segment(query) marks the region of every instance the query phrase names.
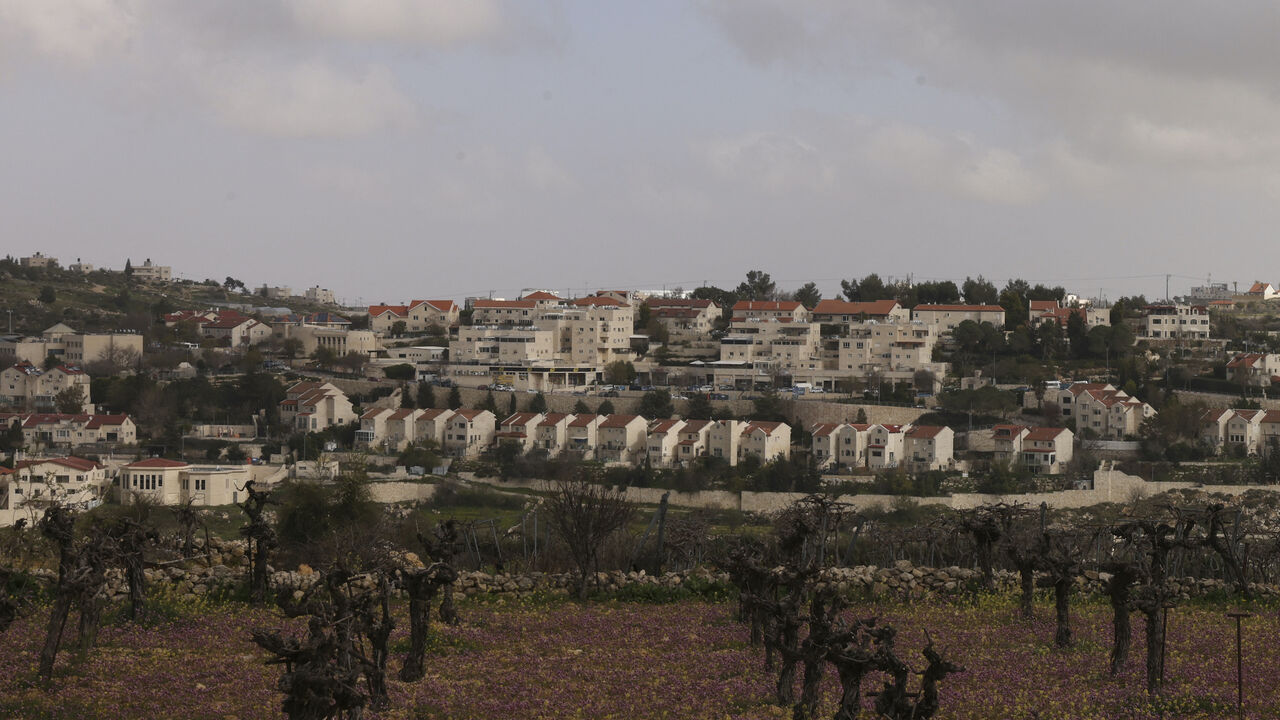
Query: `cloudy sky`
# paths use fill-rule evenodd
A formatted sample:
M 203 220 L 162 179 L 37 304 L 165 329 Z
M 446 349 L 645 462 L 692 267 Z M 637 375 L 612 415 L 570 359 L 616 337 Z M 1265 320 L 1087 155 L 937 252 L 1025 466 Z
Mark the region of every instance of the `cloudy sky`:
M 510 297 L 526 286 L 579 291 L 588 288 L 735 285 L 748 269 L 765 269 L 786 289 L 813 280 L 833 295 L 840 279 L 868 274 L 954 279 L 1026 277 L 1090 295 L 1163 294 L 1166 273 L 1176 294 L 1199 280 L 1280 282 L 1273 232 L 1280 215 L 1280 4 L 1259 1 L 863 0 L 581 0 L 0 0 L 0 227 L 8 254 L 34 251 L 115 268 L 149 257 L 185 277 L 331 288 L 351 303 L 489 294 Z

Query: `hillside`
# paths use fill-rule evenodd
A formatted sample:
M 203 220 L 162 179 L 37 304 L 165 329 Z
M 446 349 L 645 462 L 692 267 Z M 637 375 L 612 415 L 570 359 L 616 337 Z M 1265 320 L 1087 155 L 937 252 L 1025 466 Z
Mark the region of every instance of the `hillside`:
M 180 280 L 162 284 L 129 280 L 122 272 L 99 270 L 84 275 L 60 268 L 25 268 L 12 258 L 0 259 L 0 313 L 0 332 L 9 333 L 9 310 L 12 314 L 12 333 L 24 335 L 37 335 L 46 328 L 60 322 L 82 331 L 101 331 L 125 329 L 147 332 L 161 314 L 177 310 L 225 306 L 229 303 L 250 304 L 259 307 L 287 307 L 298 313 L 339 309 L 294 298 L 285 301 L 268 299 L 239 289 L 229 291 L 215 279 L 199 282 Z

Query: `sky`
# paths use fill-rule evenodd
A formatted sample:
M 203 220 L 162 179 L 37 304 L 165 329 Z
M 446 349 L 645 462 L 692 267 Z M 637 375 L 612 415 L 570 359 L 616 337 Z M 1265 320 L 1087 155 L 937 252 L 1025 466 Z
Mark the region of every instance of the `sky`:
M 918 280 L 1019 277 L 1090 296 L 1148 295 L 1179 294 L 1202 282 L 1280 282 L 1272 233 L 1280 218 L 1280 4 L 1259 1 L 861 0 L 562 0 L 0 0 L 0 230 L 7 255 L 45 254 L 116 269 L 149 258 L 181 277 L 331 289 L 349 305 L 485 295 L 513 298 L 525 287 L 579 293 L 594 289 L 735 286 L 750 269 L 766 270 L 783 290 L 813 281 L 831 297 L 843 279 L 869 274 Z

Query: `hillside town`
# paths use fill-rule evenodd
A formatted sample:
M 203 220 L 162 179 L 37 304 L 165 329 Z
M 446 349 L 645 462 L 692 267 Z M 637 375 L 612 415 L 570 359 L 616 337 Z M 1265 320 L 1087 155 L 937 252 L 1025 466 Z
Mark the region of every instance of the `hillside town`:
M 1280 297 L 1268 282 L 1235 294 L 1219 283 L 1164 302 L 1125 297 L 1107 305 L 1054 288 L 1012 280 L 1001 290 L 981 277 L 963 282 L 887 283 L 874 274 L 842 283 L 842 295 L 825 299 L 812 283 L 792 292 L 778 290 L 766 272 L 752 270 L 740 287 L 654 291 L 615 289 L 574 296 L 534 288 L 515 298 L 420 299 L 341 308 L 328 290 L 213 283 L 223 300 L 185 308 L 156 302 L 146 323 L 81 331 L 62 321 L 35 333 L 0 336 L 0 419 L 6 426 L 6 473 L 0 480 L 0 524 L 12 524 L 54 497 L 84 507 L 142 499 L 159 504 L 229 505 L 240 502 L 246 482 L 271 483 L 298 476 L 298 462 L 365 456 L 389 479 L 508 466 L 514 457 L 636 469 L 651 475 L 721 466 L 750 487 L 782 463 L 800 470 L 789 490 L 839 487 L 851 492 L 1027 492 L 1088 487 L 1099 464 L 1156 467 L 1168 478 L 1192 468 L 1201 480 L 1217 470 L 1240 478 L 1250 458 L 1265 458 L 1280 439 L 1280 408 L 1266 395 L 1280 372 L 1280 343 L 1265 325 Z M 16 273 L 110 277 L 140 291 L 180 288 L 169 266 L 127 261 L 121 273 L 77 263 L 62 271 L 58 259 L 38 254 L 7 261 Z

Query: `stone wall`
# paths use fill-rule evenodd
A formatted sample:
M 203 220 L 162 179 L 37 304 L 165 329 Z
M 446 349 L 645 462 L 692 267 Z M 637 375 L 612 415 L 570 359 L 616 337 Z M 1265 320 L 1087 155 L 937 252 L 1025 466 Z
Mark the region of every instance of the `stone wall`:
M 1280 493 L 1280 486 L 1240 485 L 1205 486 L 1189 482 L 1152 482 L 1115 470 L 1095 470 L 1093 487 L 1089 489 L 1036 493 L 1001 495 L 970 493 L 936 497 L 923 497 L 867 494 L 843 495 L 837 499 L 861 510 L 890 508 L 896 503 L 907 502 L 923 505 L 935 505 L 956 509 L 970 509 L 997 502 L 1018 503 L 1034 506 L 1044 503 L 1055 508 L 1082 508 L 1104 503 L 1121 503 L 1171 490 L 1196 489 L 1229 495 L 1239 495 L 1254 489 Z M 736 491 L 707 491 L 684 493 L 671 491 L 668 502 L 673 506 L 708 509 L 729 509 L 765 514 L 781 511 L 807 495 L 803 493 Z M 545 490 L 545 483 L 541 480 L 502 480 L 491 477 L 478 477 L 470 473 L 460 473 L 462 479 L 501 488 Z M 664 490 L 655 488 L 626 488 L 626 497 L 634 502 L 652 504 L 658 503 Z

